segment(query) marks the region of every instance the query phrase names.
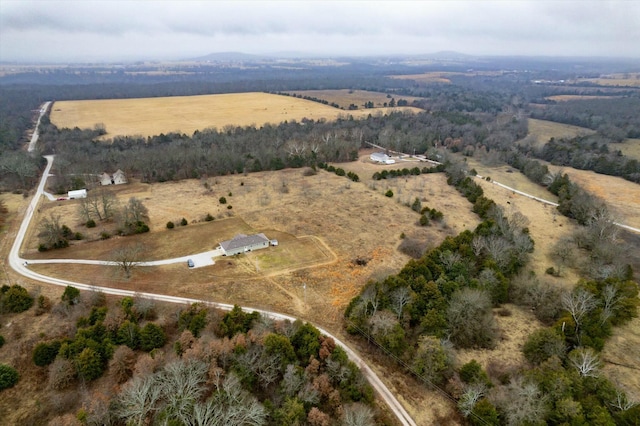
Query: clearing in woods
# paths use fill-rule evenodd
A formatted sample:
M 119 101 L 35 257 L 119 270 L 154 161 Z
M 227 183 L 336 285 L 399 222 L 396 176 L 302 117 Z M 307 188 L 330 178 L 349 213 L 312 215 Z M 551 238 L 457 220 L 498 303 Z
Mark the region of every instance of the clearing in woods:
M 121 135 L 131 135 L 150 136 L 175 132 L 191 135 L 197 130 L 212 128 L 222 129 L 226 126 L 255 126 L 260 127 L 268 123 L 277 124 L 286 121 L 298 121 L 304 118 L 315 120 L 323 119 L 334 120 L 342 116 L 364 117 L 370 114 L 387 114 L 392 111 L 422 111 L 411 107 L 380 108 L 363 110 L 345 111 L 316 102 L 285 96 L 257 92 L 211 95 L 164 97 L 157 98 L 60 101 L 53 104 L 50 121 L 59 128 L 93 128 L 97 125 L 104 125 L 107 132 L 106 138 Z

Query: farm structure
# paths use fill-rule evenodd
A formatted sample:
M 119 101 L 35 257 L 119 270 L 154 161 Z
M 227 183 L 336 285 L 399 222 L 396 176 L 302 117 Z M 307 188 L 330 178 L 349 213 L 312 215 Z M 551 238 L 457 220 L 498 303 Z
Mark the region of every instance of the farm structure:
M 229 256 L 250 251 L 267 248 L 271 242 L 262 232 L 258 234 L 250 235 L 240 234 L 229 240 L 221 242 L 220 246 L 225 256 Z
M 100 175 L 100 182 L 102 186 L 109 185 L 113 185 L 126 184 L 127 182 L 126 176 L 122 170 L 118 169 L 113 175 L 109 175 L 109 174 L 105 172 Z
M 71 199 L 87 198 L 87 190 L 85 189 L 82 189 L 78 190 L 68 191 L 68 198 Z
M 370 155 L 370 159 L 375 162 L 377 163 L 386 164 L 394 164 L 395 162 L 396 161 L 386 154 L 381 152 L 375 152 Z

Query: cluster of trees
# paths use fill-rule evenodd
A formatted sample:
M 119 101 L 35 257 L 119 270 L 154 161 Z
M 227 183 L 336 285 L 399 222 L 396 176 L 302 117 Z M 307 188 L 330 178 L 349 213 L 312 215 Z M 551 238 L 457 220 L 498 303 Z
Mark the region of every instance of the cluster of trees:
M 568 166 L 585 170 L 592 170 L 598 173 L 615 176 L 619 176 L 636 183 L 640 183 L 640 164 L 638 160 L 625 157 L 619 150 L 611 152 L 610 147 L 606 142 L 603 143 L 598 135 L 591 136 L 581 136 L 569 139 L 559 139 L 551 138 L 548 143 L 544 146 L 539 154 L 540 158 L 550 162 L 555 165 Z
M 327 170 L 325 171 L 334 173 L 338 176 L 345 176 L 354 182 L 359 182 L 360 180 L 359 176 L 355 173 L 350 171 L 345 173 L 345 170 L 339 167 L 335 167 L 326 163 L 320 162 L 317 166 L 322 169 Z
M 108 368 L 117 370 L 119 366 L 121 353 L 140 349 L 148 352 L 165 345 L 166 339 L 165 331 L 159 326 L 151 321 L 154 317 L 153 307 L 146 301 L 135 301 L 129 297 L 122 298 L 119 311 L 110 312 L 106 306 L 104 297 L 100 297 L 87 317 L 80 317 L 76 322 L 76 331 L 73 337 L 63 338 L 40 342 L 34 347 L 32 359 L 36 366 L 48 368 L 49 387 L 59 390 L 72 386 L 76 379 L 91 381 L 101 377 Z M 62 297 L 63 305 L 61 309 L 69 313 L 80 302 L 80 293 L 75 287 L 67 287 Z M 146 322 L 144 326 L 138 325 L 142 321 Z M 130 351 L 120 348 L 126 346 Z M 126 373 L 119 370 L 118 375 Z
M 523 273 L 513 279 L 510 294 L 511 302 L 530 308 L 543 323 L 549 325 L 532 333 L 523 346 L 523 354 L 529 364 L 518 371 L 506 371 L 497 364 L 489 364 L 489 375 L 494 380 L 471 383 L 464 380 L 462 368 L 459 376 L 465 384 L 449 387 L 458 398 L 461 411 L 474 424 L 485 424 L 482 420 L 495 424 L 533 423 L 562 424 L 635 424 L 640 413 L 640 406 L 629 398 L 622 389 L 603 376 L 600 352 L 613 327 L 625 323 L 637 315 L 637 284 L 627 280 L 614 279 L 582 281 L 571 291 L 563 291 L 552 285 L 542 282 L 531 273 Z
M 109 416 L 118 424 L 122 422 L 141 424 L 160 421 L 184 424 L 228 424 L 285 425 L 294 424 L 331 425 L 336 418 L 347 419 L 357 414 L 365 418 L 363 425 L 374 425 L 373 392 L 357 368 L 331 339 L 323 336 L 313 326 L 299 322 L 274 323 L 264 319 L 256 312 L 246 313 L 236 306 L 226 314 L 195 304 L 180 312 L 178 326 L 182 333 L 174 345 L 175 359 L 145 375 L 135 374 L 126 378 L 126 382 L 114 397 Z
M 518 214 L 506 219 L 500 209 L 494 206 L 491 210 L 491 218 L 478 226 L 474 232 L 466 231 L 454 238 L 449 237 L 438 247 L 430 251 L 419 259 L 409 261 L 399 274 L 391 276 L 380 282 L 370 282 L 357 297 L 352 300 L 345 313 L 348 323 L 348 330 L 353 333 L 359 333 L 378 342 L 385 349 L 407 361 L 416 359 L 417 344 L 421 337 L 430 336 L 435 339 L 447 337 L 456 347 L 492 347 L 496 334 L 491 308 L 508 300 L 509 277 L 517 273 L 526 262 L 528 255 L 533 250 L 533 242 L 523 228 L 524 218 Z M 436 383 L 446 379 L 446 375 L 438 375 Z M 433 341 L 427 341 L 426 346 L 433 345 Z
M 326 105 L 332 106 L 333 108 L 345 109 L 342 107 L 338 104 L 334 102 L 329 103 L 329 101 L 322 99 L 306 95 L 296 94 L 292 94 L 285 92 L 278 92 L 277 94 L 285 96 L 292 96 L 301 99 L 308 100 Z
M 563 102 L 553 105 L 548 105 L 541 109 L 535 109 L 531 111 L 531 117 L 574 125 L 592 129 L 618 142 L 626 138 L 640 138 L 640 118 L 636 112 L 640 109 L 640 97 L 636 94 L 635 96 L 617 97 L 608 99 L 604 98 L 575 100 Z
M 410 169 L 406 168 L 400 169 L 384 170 L 380 172 L 375 172 L 372 176 L 372 180 L 380 180 L 394 178 L 404 176 L 416 176 L 421 174 L 436 173 L 442 172 L 445 170 L 445 166 L 442 164 L 430 167 L 426 167 L 426 166 L 421 169 L 418 167 L 414 167 Z
M 80 215 L 85 222 L 87 228 L 96 228 L 96 221 L 107 223 L 115 221 L 119 224 L 115 234 L 123 236 L 148 232 L 149 228 L 146 222 L 148 218 L 148 210 L 140 200 L 134 197 L 130 198 L 126 204 L 120 207 L 117 199 L 112 192 L 104 188 L 88 192 L 87 198 L 81 198 L 78 209 Z M 74 232 L 66 225 L 62 223 L 60 216 L 51 214 L 48 218 L 44 218 L 39 225 L 40 231 L 38 235 L 40 240 L 39 251 L 69 247 L 70 240 L 82 240 L 85 236 L 79 232 Z M 105 231 L 100 235 L 102 239 L 110 238 L 110 234 Z
M 61 327 L 55 338 L 32 339 L 31 361 L 46 377 L 46 388 L 57 395 L 76 395 L 54 411 L 58 413 L 70 412 L 87 424 L 141 425 L 159 422 L 170 424 L 234 424 L 279 425 L 304 424 L 324 426 L 339 423 L 368 426 L 388 420 L 373 408 L 373 391 L 358 368 L 332 339 L 324 336 L 311 324 L 300 322 L 276 322 L 255 312 L 245 312 L 237 306 L 227 313 L 197 303 L 158 316 L 158 307 L 151 299 L 125 297 L 117 301 L 108 301 L 104 294 L 95 291 L 85 295 L 73 287 L 67 287 L 58 303 L 50 312 L 62 321 L 75 320 L 75 327 Z M 0 368 L 0 390 L 14 386 L 20 378 L 20 371 L 4 363 Z M 101 397 L 83 401 L 74 392 L 80 386 L 86 391 L 95 392 L 93 382 L 100 379 Z M 26 421 L 46 418 L 37 408 Z M 102 387 L 105 382 L 113 386 Z

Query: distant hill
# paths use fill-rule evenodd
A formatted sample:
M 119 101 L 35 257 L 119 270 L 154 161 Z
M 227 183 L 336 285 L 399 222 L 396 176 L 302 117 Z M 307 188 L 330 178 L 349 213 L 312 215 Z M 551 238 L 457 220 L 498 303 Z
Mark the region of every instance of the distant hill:
M 234 62 L 255 61 L 269 58 L 267 56 L 259 55 L 248 54 L 240 52 L 220 52 L 216 53 L 212 53 L 204 56 L 194 58 L 191 60 L 202 62 Z

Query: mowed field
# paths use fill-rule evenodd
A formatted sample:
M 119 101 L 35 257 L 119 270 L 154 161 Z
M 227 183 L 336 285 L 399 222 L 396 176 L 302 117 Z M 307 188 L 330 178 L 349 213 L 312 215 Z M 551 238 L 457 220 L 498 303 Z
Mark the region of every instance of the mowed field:
M 366 102 L 372 101 L 376 108 L 384 107 L 384 104 L 390 102 L 392 98 L 396 101 L 403 99 L 410 103 L 421 98 L 409 96 L 391 95 L 385 93 L 359 90 L 339 89 L 341 90 L 317 90 L 295 91 L 291 94 L 313 97 L 337 104 L 341 107 L 346 109 L 352 104 L 356 105 L 361 109 Z
M 191 135 L 197 130 L 212 128 L 222 129 L 226 126 L 254 126 L 259 127 L 267 123 L 278 124 L 284 121 L 299 121 L 304 118 L 334 120 L 341 116 L 361 117 L 370 114 L 385 114 L 391 111 L 420 111 L 410 107 L 403 107 L 345 111 L 315 102 L 292 97 L 255 92 L 213 95 L 165 97 L 156 98 L 92 100 L 55 102 L 52 108 L 51 122 L 60 128 L 93 128 L 98 124 L 105 126 L 107 133 L 106 138 L 121 135 L 153 136 L 162 133 L 177 132 Z

